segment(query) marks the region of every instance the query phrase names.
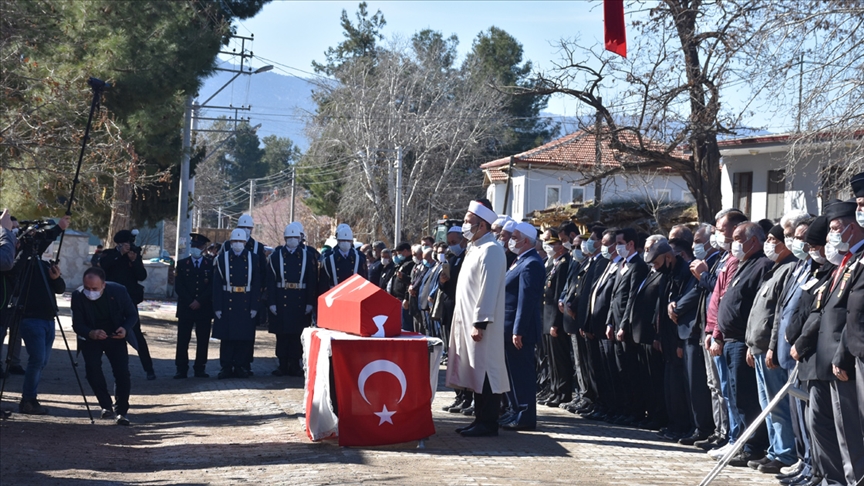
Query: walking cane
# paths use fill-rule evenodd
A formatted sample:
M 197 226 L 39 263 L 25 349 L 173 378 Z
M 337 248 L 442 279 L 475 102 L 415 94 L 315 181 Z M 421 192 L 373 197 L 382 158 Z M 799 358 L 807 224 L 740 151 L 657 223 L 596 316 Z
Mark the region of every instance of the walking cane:
M 749 425 L 740 438 L 738 438 L 732 449 L 726 453 L 713 469 L 702 481 L 698 486 L 707 486 L 713 481 L 737 453 L 743 448 L 747 441 L 756 431 L 771 411 L 789 394 L 805 402 L 809 400 L 809 395 L 805 392 L 794 386 L 798 373 L 798 362 L 790 374 L 786 384 L 781 389 L 757 418 L 754 422 Z

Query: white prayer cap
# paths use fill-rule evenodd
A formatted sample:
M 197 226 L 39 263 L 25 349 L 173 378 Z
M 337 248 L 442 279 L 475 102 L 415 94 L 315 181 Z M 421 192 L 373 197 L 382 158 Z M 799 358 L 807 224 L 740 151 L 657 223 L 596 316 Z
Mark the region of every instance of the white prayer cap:
M 468 211 L 476 215 L 480 218 L 487 222 L 491 225 L 496 221 L 498 217 L 495 212 L 477 201 L 471 201 L 469 205 Z
M 527 222 L 521 222 L 515 225 L 515 231 L 519 232 L 524 236 L 529 238 L 532 240 L 536 240 L 537 236 L 537 232 L 534 226 Z
M 503 231 L 506 231 L 511 233 L 515 230 L 517 225 L 516 221 L 511 218 L 508 217 L 507 221 L 504 223 L 503 227 Z
M 462 227 L 460 226 L 453 226 L 448 230 L 448 234 L 451 233 L 462 233 Z
M 503 227 L 508 219 L 509 218 L 505 215 L 499 215 L 492 225 L 495 226 L 499 226 Z

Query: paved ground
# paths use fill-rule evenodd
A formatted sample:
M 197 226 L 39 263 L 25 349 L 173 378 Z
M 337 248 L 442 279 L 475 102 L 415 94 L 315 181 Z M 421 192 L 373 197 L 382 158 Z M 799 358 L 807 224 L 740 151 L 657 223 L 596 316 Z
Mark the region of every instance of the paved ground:
M 137 357 L 129 357 L 133 376 L 132 427 L 120 427 L 99 419 L 91 426 L 59 330 L 50 363 L 40 384 L 40 401 L 51 410 L 51 415 L 39 417 L 16 414 L 0 423 L 0 484 L 227 484 L 250 483 L 285 484 L 354 484 L 358 483 L 423 484 L 515 484 L 562 483 L 596 485 L 698 484 L 715 463 L 701 451 L 658 440 L 650 432 L 595 423 L 556 409 L 543 408 L 537 432 L 503 433 L 497 438 L 465 439 L 452 430 L 468 422 L 468 417 L 440 412 L 440 407 L 453 400 L 453 392 L 440 386 L 433 408 L 437 433 L 420 450 L 417 443 L 367 449 L 338 447 L 334 442 L 310 443 L 303 430 L 303 384 L 300 378 L 275 378 L 268 373 L 276 366 L 272 353 L 274 338 L 259 329 L 253 378 L 216 380 L 218 343 L 211 343 L 210 379 L 172 380 L 174 344 L 173 308 L 151 303 L 141 315 L 159 379 L 147 382 Z M 751 470 L 727 468 L 714 484 L 777 484 L 771 478 Z M 21 376 L 10 377 L 3 399 L 3 409 L 12 409 L 20 398 Z M 66 299 L 60 314 L 67 337 L 72 337 Z M 84 379 L 82 359 L 81 378 L 92 407 L 98 407 Z

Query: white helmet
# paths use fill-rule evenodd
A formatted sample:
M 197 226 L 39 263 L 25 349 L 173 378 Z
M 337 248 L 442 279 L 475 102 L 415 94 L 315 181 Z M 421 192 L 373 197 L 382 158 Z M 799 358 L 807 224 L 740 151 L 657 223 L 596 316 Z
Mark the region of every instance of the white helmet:
M 246 242 L 247 240 L 246 234 L 242 229 L 238 228 L 236 229 L 235 229 L 231 232 L 230 241 L 239 241 Z
M 302 234 L 305 234 L 305 231 L 303 225 L 298 221 L 294 221 L 296 222 L 290 223 L 295 225 L 299 228 L 299 232 Z
M 245 227 L 248 228 L 254 228 L 254 222 L 252 217 L 248 214 L 243 214 L 238 220 L 237 226 L 241 228 Z
M 293 237 L 300 238 L 302 230 L 302 226 L 297 222 L 293 222 L 286 226 L 284 233 L 284 237 Z
M 342 223 L 344 224 L 339 224 L 336 228 L 335 238 L 338 240 L 344 240 L 353 241 L 353 233 L 349 225 Z

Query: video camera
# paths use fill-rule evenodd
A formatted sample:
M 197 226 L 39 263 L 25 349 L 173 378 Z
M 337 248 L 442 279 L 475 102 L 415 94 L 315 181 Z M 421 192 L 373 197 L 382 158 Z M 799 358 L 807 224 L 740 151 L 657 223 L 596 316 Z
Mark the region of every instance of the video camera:
M 20 244 L 19 252 L 27 251 L 35 255 L 40 255 L 45 252 L 51 244 L 63 231 L 55 221 L 51 220 L 30 220 L 28 221 L 19 221 L 19 227 L 18 240 Z

